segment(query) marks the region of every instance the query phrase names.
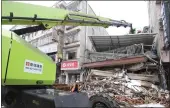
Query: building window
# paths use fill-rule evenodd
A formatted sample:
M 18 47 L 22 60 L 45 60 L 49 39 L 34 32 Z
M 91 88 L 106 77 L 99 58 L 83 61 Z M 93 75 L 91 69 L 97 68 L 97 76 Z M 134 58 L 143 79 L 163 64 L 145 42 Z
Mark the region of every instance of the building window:
M 68 60 L 75 59 L 76 59 L 76 52 L 68 52 Z

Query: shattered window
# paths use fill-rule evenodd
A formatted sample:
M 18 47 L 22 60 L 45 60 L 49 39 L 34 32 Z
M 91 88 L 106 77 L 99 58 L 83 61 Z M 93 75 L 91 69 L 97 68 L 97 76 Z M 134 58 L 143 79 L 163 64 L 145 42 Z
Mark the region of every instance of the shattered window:
M 75 59 L 76 59 L 76 52 L 68 52 L 68 60 Z

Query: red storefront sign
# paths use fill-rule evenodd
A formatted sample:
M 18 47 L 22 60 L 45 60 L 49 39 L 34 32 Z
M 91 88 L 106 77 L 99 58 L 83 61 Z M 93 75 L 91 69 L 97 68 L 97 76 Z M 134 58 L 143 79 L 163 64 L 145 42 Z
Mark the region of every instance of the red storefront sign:
M 61 64 L 61 70 L 75 70 L 79 68 L 79 64 L 78 61 L 63 61 Z

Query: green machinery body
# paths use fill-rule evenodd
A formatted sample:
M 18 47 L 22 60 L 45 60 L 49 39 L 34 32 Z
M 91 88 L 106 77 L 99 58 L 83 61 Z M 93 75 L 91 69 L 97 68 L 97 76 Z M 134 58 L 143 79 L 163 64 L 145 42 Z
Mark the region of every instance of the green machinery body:
M 9 31 L 3 30 L 2 33 L 2 85 L 40 85 L 38 84 L 47 85 L 51 85 L 54 83 L 55 79 L 56 67 L 55 63 L 51 60 L 51 58 L 46 55 L 30 44 L 20 37 L 14 33 Z

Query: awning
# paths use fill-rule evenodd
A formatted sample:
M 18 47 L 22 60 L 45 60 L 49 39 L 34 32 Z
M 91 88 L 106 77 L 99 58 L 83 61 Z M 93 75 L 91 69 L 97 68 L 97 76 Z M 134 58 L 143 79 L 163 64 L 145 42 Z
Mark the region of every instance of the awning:
M 157 35 L 155 34 L 130 34 L 126 35 L 117 35 L 101 36 L 89 36 L 90 39 L 93 45 L 97 52 L 99 52 L 111 50 L 122 47 L 129 46 L 134 44 L 138 44 L 142 43 L 146 45 L 152 45 L 154 39 L 154 35 Z

